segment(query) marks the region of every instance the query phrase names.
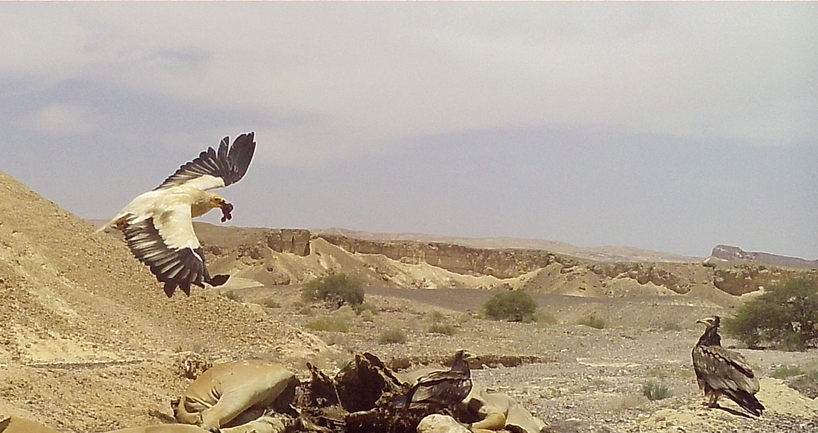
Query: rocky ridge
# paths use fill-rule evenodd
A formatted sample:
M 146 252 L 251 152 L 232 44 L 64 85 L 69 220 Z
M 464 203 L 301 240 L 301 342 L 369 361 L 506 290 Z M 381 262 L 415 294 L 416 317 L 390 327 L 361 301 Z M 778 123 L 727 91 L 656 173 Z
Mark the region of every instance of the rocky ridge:
M 762 252 L 747 252 L 738 247 L 725 245 L 717 245 L 712 251 L 710 256 L 707 261 L 749 262 L 769 266 L 800 269 L 818 269 L 818 260 L 807 260 L 799 258 L 778 255 Z
M 754 292 L 794 277 L 818 278 L 818 270 L 783 268 L 743 262 L 693 262 L 647 261 L 613 262 L 586 259 L 544 250 L 524 248 L 481 248 L 449 243 L 403 240 L 375 240 L 299 230 L 222 227 L 197 222 L 196 229 L 203 244 L 210 255 L 213 269 L 258 281 L 267 285 L 299 284 L 328 273 L 345 273 L 355 276 L 367 286 L 380 287 L 522 289 L 535 293 L 548 293 L 588 297 L 610 297 L 688 294 L 692 292 L 718 303 L 729 303 L 734 297 Z

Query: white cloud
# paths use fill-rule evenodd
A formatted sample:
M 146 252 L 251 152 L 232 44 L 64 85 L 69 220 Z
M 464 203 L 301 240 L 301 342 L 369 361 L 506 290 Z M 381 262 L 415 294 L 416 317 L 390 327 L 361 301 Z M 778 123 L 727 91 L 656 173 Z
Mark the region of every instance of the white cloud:
M 818 66 L 817 28 L 818 8 L 798 5 L 727 4 L 714 6 L 639 4 L 428 4 L 412 5 L 364 4 L 317 5 L 252 3 L 248 4 L 162 4 L 36 5 L 12 8 L 0 21 L 4 43 L 0 49 L 0 74 L 27 75 L 48 82 L 84 75 L 140 93 L 157 93 L 206 107 L 256 110 L 274 117 L 293 113 L 312 119 L 277 134 L 283 155 L 310 152 L 313 157 L 328 158 L 352 152 L 370 152 L 388 140 L 395 144 L 408 137 L 492 127 L 509 128 L 543 125 L 602 126 L 694 138 L 726 138 L 774 145 L 816 138 L 815 116 L 818 106 L 814 73 Z
M 33 122 L 34 127 L 38 130 L 54 136 L 61 136 L 81 134 L 93 131 L 95 127 L 95 119 L 90 108 L 86 106 L 60 103 L 54 103 L 40 110 Z

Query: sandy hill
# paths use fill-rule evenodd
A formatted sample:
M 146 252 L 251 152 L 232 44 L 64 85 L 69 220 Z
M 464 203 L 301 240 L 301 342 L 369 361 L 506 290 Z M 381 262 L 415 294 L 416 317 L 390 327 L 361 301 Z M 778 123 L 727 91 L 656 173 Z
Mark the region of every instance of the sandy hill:
M 268 315 L 203 289 L 194 289 L 192 297 L 178 296 L 168 299 L 147 269 L 135 260 L 122 242 L 111 236 L 93 233 L 94 226 L 45 199 L 4 173 L 0 174 L 0 413 L 23 415 L 50 425 L 60 420 L 71 420 L 73 426 L 94 426 L 94 411 L 83 406 L 100 407 L 99 390 L 113 390 L 102 398 L 112 408 L 117 406 L 145 417 L 147 409 L 134 409 L 127 390 L 149 389 L 151 381 L 160 381 L 157 386 L 176 387 L 169 363 L 158 370 L 169 372 L 165 383 L 161 373 L 139 373 L 144 367 L 143 363 L 163 362 L 182 350 L 196 350 L 227 358 L 257 355 L 292 363 L 326 350 L 326 346 L 311 336 L 275 320 Z M 96 396 L 71 395 L 71 403 L 51 400 L 66 369 L 90 369 L 87 377 L 73 375 L 71 380 L 85 380 Z M 94 365 L 122 365 L 123 375 L 116 386 L 109 382 L 114 379 L 93 374 Z M 167 402 L 148 399 L 146 403 L 164 409 Z M 88 405 L 78 404 L 86 398 Z
M 612 262 L 578 257 L 535 248 L 483 248 L 456 243 L 410 240 L 382 240 L 352 233 L 348 236 L 324 231 L 313 233 L 307 230 L 228 227 L 196 222 L 195 228 L 206 252 L 212 271 L 234 275 L 227 287 L 243 281 L 266 285 L 296 285 L 330 273 L 346 273 L 359 279 L 365 286 L 375 288 L 452 289 L 522 289 L 534 294 L 550 294 L 589 298 L 609 298 L 680 295 L 725 306 L 733 306 L 741 302 L 741 296 L 795 277 L 818 278 L 818 271 L 769 267 L 756 263 L 655 261 L 636 260 Z

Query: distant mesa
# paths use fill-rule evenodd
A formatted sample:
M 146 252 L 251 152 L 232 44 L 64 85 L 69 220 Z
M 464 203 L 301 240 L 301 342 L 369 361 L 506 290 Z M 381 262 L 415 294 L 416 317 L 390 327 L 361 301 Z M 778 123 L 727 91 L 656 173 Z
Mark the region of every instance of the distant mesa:
M 709 262 L 716 261 L 728 261 L 733 262 L 738 261 L 755 263 L 764 265 L 800 269 L 818 269 L 818 260 L 807 260 L 800 258 L 790 257 L 761 252 L 747 252 L 738 247 L 725 245 L 718 245 L 712 249 L 711 256 L 705 260 Z

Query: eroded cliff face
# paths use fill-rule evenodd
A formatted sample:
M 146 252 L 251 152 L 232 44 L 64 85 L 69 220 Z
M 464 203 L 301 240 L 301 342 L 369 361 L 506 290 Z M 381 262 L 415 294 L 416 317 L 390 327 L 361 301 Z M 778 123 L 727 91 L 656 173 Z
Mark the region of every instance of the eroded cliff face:
M 804 270 L 766 266 L 753 263 L 713 262 L 604 262 L 534 249 L 502 248 L 478 248 L 451 243 L 414 241 L 387 241 L 355 238 L 336 234 L 312 234 L 307 230 L 222 227 L 197 223 L 196 228 L 214 270 L 253 279 L 265 284 L 299 284 L 330 273 L 346 273 L 354 276 L 368 286 L 382 286 L 424 288 L 501 288 L 589 297 L 621 297 L 695 293 L 707 297 L 739 296 L 797 277 L 818 279 L 818 270 Z
M 231 227 L 222 227 L 204 223 L 194 223 L 194 229 L 206 249 L 215 254 L 220 255 L 226 250 L 240 250 L 242 254 L 246 254 L 256 259 L 260 259 L 265 256 L 264 248 L 281 253 L 289 253 L 301 256 L 308 256 L 310 252 L 310 231 L 302 229 L 278 229 Z
M 488 249 L 474 248 L 462 245 L 433 242 L 393 241 L 371 241 L 335 235 L 321 234 L 317 236 L 352 253 L 365 254 L 381 254 L 390 259 L 412 264 L 424 263 L 445 269 L 452 272 L 465 275 L 488 275 L 502 279 L 518 277 L 522 275 L 546 267 L 554 262 L 569 267 L 578 264 L 575 259 L 540 250 L 522 249 Z
M 806 278 L 818 281 L 818 270 L 802 270 L 790 268 L 782 268 L 753 264 L 738 264 L 718 267 L 714 268 L 713 285 L 719 289 L 731 295 L 741 295 L 771 286 L 780 284 L 790 279 L 797 278 Z
M 742 295 L 797 277 L 818 279 L 818 271 L 787 269 L 754 264 L 654 262 L 600 262 L 530 249 L 485 249 L 435 242 L 391 241 L 374 241 L 320 233 L 319 237 L 353 254 L 382 255 L 392 260 L 414 264 L 425 263 L 458 274 L 477 276 L 491 276 L 503 280 L 509 288 L 522 288 L 533 291 L 571 294 L 585 296 L 619 296 L 669 293 L 686 294 L 697 288 L 704 290 L 719 290 L 731 295 Z

